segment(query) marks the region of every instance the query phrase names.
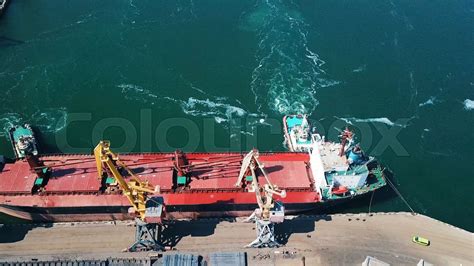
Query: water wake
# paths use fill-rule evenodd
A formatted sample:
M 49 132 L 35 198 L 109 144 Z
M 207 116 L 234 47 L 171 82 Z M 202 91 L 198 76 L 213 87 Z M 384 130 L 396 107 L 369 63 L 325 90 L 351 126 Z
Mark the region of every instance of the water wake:
M 155 105 L 161 102 L 170 102 L 178 105 L 184 114 L 200 118 L 212 118 L 218 124 L 227 129 L 241 129 L 244 125 L 239 119 L 245 119 L 251 117 L 251 121 L 245 121 L 256 124 L 257 123 L 265 125 L 264 119 L 258 119 L 267 115 L 248 112 L 241 102 L 235 99 L 231 100 L 226 97 L 216 96 L 212 95 L 197 87 L 193 84 L 189 82 L 185 82 L 189 88 L 196 92 L 192 97 L 182 99 L 165 96 L 159 96 L 150 90 L 134 84 L 121 84 L 116 86 L 121 89 L 125 99 L 139 102 L 145 104 Z M 253 132 L 242 131 L 243 134 L 253 134 Z M 246 128 L 249 125 L 245 124 Z
M 21 125 L 25 123 L 28 123 L 39 130 L 41 133 L 48 134 L 53 134 L 60 131 L 65 128 L 67 124 L 67 120 L 68 116 L 65 108 L 61 108 L 57 109 L 50 109 L 40 110 L 36 112 L 29 117 L 28 118 L 18 113 L 6 113 L 0 116 L 0 136 L 6 136 L 10 127 L 17 125 Z
M 407 125 L 406 123 L 400 123 L 391 121 L 390 119 L 386 117 L 372 118 L 368 118 L 364 119 L 352 117 L 346 118 L 341 118 L 335 117 L 347 123 L 348 124 L 352 125 L 355 123 L 381 123 L 385 124 L 389 126 L 395 126 L 404 128 L 408 126 Z
M 2 130 L 0 132 L 0 136 L 6 136 L 8 132 L 9 128 L 10 128 L 13 126 L 18 125 L 22 123 L 22 119 L 20 115 L 17 113 L 4 113 L 0 118 L 0 126 Z
M 391 16 L 397 19 L 400 19 L 401 21 L 404 25 L 406 29 L 406 30 L 410 31 L 414 30 L 414 27 L 410 20 L 402 10 L 397 6 L 396 6 L 394 2 L 390 0 L 389 2 L 392 8 L 390 11 Z
M 121 84 L 116 86 L 121 89 L 122 94 L 124 95 L 125 99 L 130 100 L 140 101 L 144 103 L 149 103 L 153 105 L 158 98 L 158 96 L 150 91 L 150 90 L 144 88 L 138 85 L 132 84 Z
M 248 114 L 245 110 L 240 107 L 225 103 L 221 102 L 216 102 L 209 99 L 198 99 L 191 97 L 186 101 L 181 101 L 181 105 L 183 112 L 189 115 L 197 116 L 202 117 L 214 117 L 215 121 L 218 123 L 226 122 L 231 120 L 236 117 L 243 117 Z
M 325 62 L 321 60 L 318 54 L 309 49 L 307 36 L 308 27 L 301 14 L 297 11 L 293 3 L 280 0 L 257 1 L 253 12 L 243 15 L 240 25 L 241 30 L 255 31 L 259 39 L 256 55 L 257 65 L 252 74 L 251 89 L 255 95 L 258 111 L 264 112 L 268 109 L 279 114 L 298 113 L 311 113 L 319 102 L 314 96 L 317 88 L 333 86 L 340 82 L 334 81 L 329 81 L 324 78 L 325 72 L 322 68 Z
M 261 125 L 265 125 L 264 119 L 256 119 L 265 115 L 253 113 L 246 111 L 239 101 L 235 100 L 230 103 L 230 100 L 224 97 L 213 97 L 211 98 L 200 99 L 193 97 L 191 97 L 186 100 L 180 100 L 169 98 L 166 99 L 178 103 L 185 114 L 202 118 L 212 118 L 219 124 L 225 128 L 234 132 L 237 130 L 242 134 L 253 135 L 257 124 Z M 234 133 L 229 136 L 232 138 L 239 136 Z M 250 131 L 243 130 L 243 128 L 249 129 Z M 248 118 L 253 118 L 249 120 Z

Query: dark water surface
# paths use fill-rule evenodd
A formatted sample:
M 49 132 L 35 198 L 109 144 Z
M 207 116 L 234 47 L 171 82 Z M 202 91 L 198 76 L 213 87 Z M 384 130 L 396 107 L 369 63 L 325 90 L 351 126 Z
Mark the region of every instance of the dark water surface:
M 352 124 L 366 150 L 375 155 L 392 170 L 399 190 L 416 211 L 473 231 L 473 206 L 474 98 L 474 32 L 474 6 L 472 1 L 308 1 L 244 1 L 215 0 L 199 1 L 104 1 L 14 0 L 0 20 L 0 127 L 4 129 L 13 124 L 27 122 L 37 126 L 44 152 L 89 152 L 100 138 L 110 139 L 118 151 L 170 151 L 176 148 L 193 151 L 247 150 L 253 147 L 274 151 L 283 150 L 280 123 L 283 114 L 308 112 L 318 129 L 334 140 L 345 123 Z M 408 210 L 402 201 L 387 190 L 374 193 L 372 211 Z M 368 211 L 368 199 L 345 206 L 344 212 Z M 0 153 L 13 155 L 7 139 L 1 132 Z

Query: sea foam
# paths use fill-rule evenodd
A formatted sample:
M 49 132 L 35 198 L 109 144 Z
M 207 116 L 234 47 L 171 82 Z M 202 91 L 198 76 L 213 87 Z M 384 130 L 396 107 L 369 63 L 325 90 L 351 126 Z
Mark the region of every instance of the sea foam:
M 474 100 L 466 99 L 465 99 L 463 103 L 464 105 L 464 109 L 467 110 L 473 110 L 474 108 Z
M 181 106 L 184 113 L 195 116 L 200 117 L 213 117 L 217 123 L 220 123 L 231 120 L 233 118 L 238 117 L 242 117 L 248 113 L 245 110 L 239 107 L 226 103 L 222 102 L 218 102 L 208 99 L 199 99 L 191 97 L 186 101 L 181 101 Z
M 309 26 L 305 21 L 302 14 L 297 10 L 297 6 L 290 1 L 257 1 L 253 10 L 243 14 L 240 24 L 240 30 L 255 32 L 259 41 L 255 57 L 257 63 L 252 73 L 252 80 L 250 86 L 255 96 L 255 101 L 259 112 L 271 111 L 279 114 L 298 113 L 311 113 L 319 103 L 315 96 L 317 89 L 336 85 L 340 82 L 328 80 L 322 67 L 325 63 L 318 54 L 309 48 L 307 36 L 309 31 Z
M 396 123 L 390 120 L 390 119 L 386 117 L 372 118 L 368 118 L 362 119 L 360 118 L 350 117 L 348 118 L 337 118 L 339 119 L 351 125 L 352 125 L 355 123 L 381 123 L 385 124 L 389 126 L 396 126 L 404 128 L 407 126 L 406 124 Z
M 122 93 L 127 100 L 134 100 L 139 101 L 143 103 L 149 103 L 154 104 L 154 100 L 158 99 L 158 96 L 149 90 L 138 85 L 132 84 L 121 84 L 116 86 L 120 88 Z
M 195 95 L 186 99 L 182 99 L 165 96 L 159 96 L 148 89 L 135 84 L 121 84 L 116 86 L 121 89 L 121 91 L 125 99 L 153 105 L 161 101 L 170 102 L 178 105 L 185 114 L 196 117 L 205 118 L 213 118 L 215 122 L 228 129 L 242 127 L 238 122 L 233 119 L 252 117 L 252 121 L 259 117 L 265 117 L 265 115 L 261 114 L 252 113 L 245 110 L 241 102 L 237 100 L 232 100 L 226 97 L 220 96 L 215 96 L 208 93 L 204 90 L 196 86 L 190 82 L 185 81 L 185 84 L 199 95 Z M 254 123 L 250 121 L 249 123 Z
M 364 65 L 362 65 L 352 70 L 353 73 L 359 73 L 365 71 L 367 66 L 365 63 Z
M 66 108 L 60 108 L 54 109 L 51 108 L 39 110 L 31 115 L 27 116 L 16 113 L 6 113 L 0 116 L 0 136 L 6 136 L 10 127 L 17 125 L 22 125 L 29 122 L 33 127 L 38 129 L 41 133 L 48 134 L 53 134 L 58 132 L 62 130 L 66 127 L 67 123 L 68 116 Z
M 432 96 L 429 99 L 424 102 L 423 102 L 418 105 L 419 107 L 423 107 L 429 105 L 434 105 L 436 101 L 436 97 Z

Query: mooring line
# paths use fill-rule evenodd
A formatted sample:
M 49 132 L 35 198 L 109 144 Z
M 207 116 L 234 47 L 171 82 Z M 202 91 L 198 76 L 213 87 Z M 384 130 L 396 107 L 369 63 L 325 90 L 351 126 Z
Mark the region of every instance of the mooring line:
M 398 190 L 392 182 L 387 178 L 386 179 L 387 182 L 391 187 L 402 200 L 411 211 L 412 215 L 416 215 L 416 213 L 403 196 Z
M 370 216 L 371 212 L 371 206 L 375 192 L 375 190 L 373 190 L 372 193 L 369 204 L 369 208 L 368 213 Z

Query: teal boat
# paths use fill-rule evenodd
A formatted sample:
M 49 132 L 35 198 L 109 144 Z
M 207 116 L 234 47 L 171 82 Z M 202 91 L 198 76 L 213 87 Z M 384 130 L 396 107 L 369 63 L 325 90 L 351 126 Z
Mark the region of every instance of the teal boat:
M 20 125 L 14 126 L 9 129 L 9 135 L 10 139 L 15 155 L 16 159 L 24 159 L 28 155 L 38 155 L 38 151 L 37 144 L 34 134 L 33 130 L 29 124 Z
M 311 147 L 312 142 L 311 140 L 312 130 L 310 124 L 308 123 L 307 116 L 299 114 L 297 115 L 290 115 L 284 116 L 283 120 L 285 141 L 285 145 L 287 149 L 293 152 L 301 152 L 308 151 Z

